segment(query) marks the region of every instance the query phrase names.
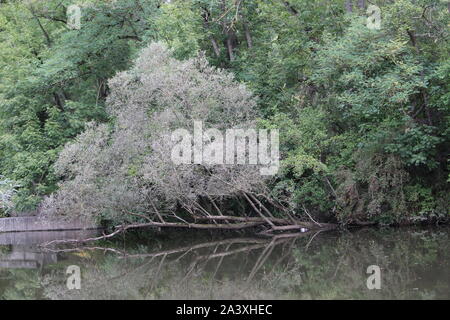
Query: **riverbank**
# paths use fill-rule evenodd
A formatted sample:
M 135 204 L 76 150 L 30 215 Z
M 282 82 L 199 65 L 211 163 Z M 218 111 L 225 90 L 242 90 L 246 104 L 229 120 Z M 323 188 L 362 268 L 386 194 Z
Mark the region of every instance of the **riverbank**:
M 0 233 L 11 232 L 43 231 L 58 231 L 81 230 L 99 229 L 99 227 L 95 224 L 79 220 L 64 221 L 58 220 L 49 220 L 45 218 L 37 216 L 33 216 L 31 217 L 20 217 L 0 218 Z
M 266 220 L 256 217 L 234 217 L 228 216 L 212 217 L 214 216 L 207 217 L 214 222 L 210 224 L 184 223 L 164 223 L 152 222 L 105 227 L 92 223 L 80 220 L 56 220 L 41 216 L 28 216 L 26 217 L 18 217 L 0 218 L 0 239 L 14 235 L 13 238 L 17 238 L 17 234 L 43 233 L 51 231 L 69 232 L 74 231 L 92 231 L 84 237 L 68 240 L 75 242 L 89 242 L 111 238 L 123 233 L 140 230 L 156 230 L 160 235 L 164 229 L 169 234 L 175 230 L 192 231 L 196 230 L 209 232 L 217 234 L 228 233 L 232 233 L 239 234 L 245 230 L 245 234 L 251 234 L 255 236 L 272 237 L 291 237 L 305 233 L 320 231 L 327 231 L 339 229 L 346 229 L 354 227 L 405 227 L 418 226 L 445 225 L 450 222 L 448 219 L 438 219 L 412 220 L 399 224 L 384 225 L 374 222 L 365 222 L 357 221 L 353 223 L 344 224 L 336 223 L 304 222 L 297 221 L 288 225 L 284 219 L 268 218 L 269 224 L 264 224 Z M 99 236 L 92 237 L 94 231 L 110 229 L 110 231 Z M 248 227 L 240 228 L 244 223 L 252 223 Z M 235 224 L 229 222 L 238 219 L 240 223 Z M 216 223 L 221 220 L 221 224 Z M 58 239 L 52 239 L 58 242 Z

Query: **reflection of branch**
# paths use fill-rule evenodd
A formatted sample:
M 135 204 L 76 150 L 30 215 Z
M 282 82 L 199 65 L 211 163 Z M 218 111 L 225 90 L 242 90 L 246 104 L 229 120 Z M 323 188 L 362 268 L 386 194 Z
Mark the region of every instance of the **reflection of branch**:
M 175 260 L 178 261 L 188 253 L 201 249 L 215 247 L 214 253 L 207 255 L 201 255 L 196 258 L 196 262 L 210 260 L 216 258 L 220 258 L 239 253 L 253 250 L 261 248 L 266 248 L 265 251 L 279 244 L 284 243 L 290 240 L 295 240 L 301 237 L 306 237 L 308 233 L 295 233 L 293 234 L 285 234 L 277 235 L 271 238 L 234 238 L 217 241 L 201 243 L 193 246 L 185 246 L 172 249 L 142 254 L 129 254 L 125 251 L 120 250 L 113 248 L 95 246 L 93 247 L 82 247 L 63 249 L 56 249 L 44 248 L 45 251 L 57 253 L 62 252 L 72 252 L 90 250 L 108 251 L 117 254 L 122 258 L 153 258 L 163 256 L 165 257 L 171 255 L 179 253 L 184 253 Z M 236 244 L 247 245 L 242 247 L 230 250 L 231 246 Z M 225 251 L 223 251 L 216 253 L 217 248 L 226 245 Z M 315 233 L 309 242 L 310 243 L 315 236 L 322 231 Z
M 290 238 L 285 234 L 268 238 L 234 238 L 216 241 L 200 243 L 192 246 L 186 246 L 140 254 L 130 254 L 125 251 L 112 248 L 94 247 L 83 247 L 67 249 L 45 249 L 54 252 L 67 252 L 89 250 L 94 250 L 107 251 L 118 255 L 119 259 L 144 259 L 138 266 L 111 278 L 106 279 L 104 285 L 112 281 L 121 281 L 120 279 L 136 274 L 145 267 L 152 276 L 143 294 L 146 296 L 156 288 L 162 276 L 161 273 L 170 265 L 179 264 L 181 258 L 185 257 L 190 253 L 189 258 L 186 260 L 190 262 L 179 283 L 190 280 L 194 274 L 205 271 L 210 262 L 217 258 L 216 265 L 213 265 L 213 270 L 211 280 L 215 280 L 219 269 L 222 265 L 225 258 L 231 256 L 258 250 L 259 256 L 254 264 L 246 277 L 246 283 L 249 284 L 261 270 L 276 251 L 275 247 L 281 244 L 283 249 L 275 264 L 271 265 L 270 272 L 271 274 L 277 265 L 283 261 L 289 254 L 297 238 L 302 237 L 307 237 L 308 233 L 300 233 L 298 234 L 292 234 Z M 244 259 L 250 261 L 253 265 L 253 259 Z M 133 265 L 126 261 L 126 265 Z M 202 249 L 208 249 L 206 252 Z M 312 237 L 316 237 L 317 233 Z
M 162 251 L 153 253 L 144 254 L 126 255 L 126 258 L 156 257 L 163 255 L 168 255 L 178 253 L 184 253 L 183 256 L 187 253 L 200 249 L 217 246 L 225 245 L 240 244 L 259 243 L 265 244 L 269 242 L 265 239 L 251 238 L 237 238 L 235 239 L 230 239 L 218 241 L 202 243 L 197 245 L 191 246 L 186 246 L 169 250 Z
M 296 238 L 294 237 L 290 243 L 286 253 L 281 255 L 281 257 L 272 265 L 272 269 L 269 273 L 269 274 L 274 273 L 277 266 L 284 260 L 285 260 L 292 251 L 296 242 Z M 283 249 L 284 251 L 284 247 L 283 245 Z
M 107 251 L 115 253 L 119 255 L 125 255 L 127 254 L 123 251 L 117 249 L 106 247 L 101 247 L 95 246 L 97 247 L 79 247 L 75 248 L 59 249 L 51 249 L 47 247 L 44 247 L 43 250 L 47 252 L 57 253 L 61 253 L 76 252 L 89 250 L 94 251 Z
M 221 266 L 224 259 L 223 255 L 219 260 L 218 264 L 217 264 L 214 272 L 211 278 L 212 279 L 214 279 L 215 278 L 218 271 L 220 267 Z M 231 244 L 230 244 L 226 247 L 225 251 L 228 251 L 231 246 Z
M 183 253 L 182 257 L 183 256 L 188 253 L 197 250 L 217 246 L 228 245 L 227 249 L 229 249 L 230 245 L 239 244 L 266 244 L 270 242 L 268 239 L 256 238 L 232 238 L 234 239 L 229 239 L 217 241 L 201 243 L 193 246 L 185 246 L 173 249 L 160 251 L 151 253 L 141 254 L 128 254 L 127 252 L 112 248 L 102 247 L 94 246 L 96 247 L 86 247 L 86 246 L 74 248 L 64 249 L 56 249 L 44 248 L 45 252 L 46 251 L 57 253 L 62 252 L 74 252 L 79 251 L 90 250 L 109 251 L 115 253 L 124 258 L 136 258 L 157 257 L 166 255 L 170 255 L 178 253 Z M 180 258 L 177 258 L 178 261 Z
M 261 243 L 263 244 L 258 244 L 244 247 L 232 250 L 222 252 L 209 255 L 200 256 L 196 258 L 197 262 L 201 261 L 202 260 L 210 260 L 215 258 L 224 257 L 231 255 L 233 255 L 239 253 L 253 250 L 261 248 L 266 247 L 267 243 Z
M 168 227 L 177 228 L 200 229 L 211 229 L 234 230 L 238 230 L 258 226 L 264 224 L 261 222 L 249 222 L 229 224 L 203 224 L 191 223 L 157 222 L 146 222 L 148 223 L 133 224 L 122 226 L 117 226 L 115 231 L 109 234 L 97 237 L 84 239 L 75 239 L 59 240 L 55 240 L 41 244 L 40 246 L 45 247 L 54 244 L 60 244 L 71 243 L 75 244 L 80 243 L 90 242 L 107 239 L 131 229 L 134 229 L 150 227 Z
M 249 282 L 254 276 L 270 255 L 273 249 L 276 245 L 284 242 L 289 240 L 288 238 L 278 239 L 272 238 L 271 241 L 265 241 L 261 243 L 246 246 L 232 250 L 229 250 L 229 246 L 222 252 L 212 254 L 199 256 L 192 261 L 187 272 L 182 281 L 186 281 L 192 273 L 200 262 L 208 262 L 208 261 L 216 258 L 220 258 L 218 268 L 220 265 L 223 258 L 227 256 L 234 255 L 239 253 L 251 251 L 259 249 L 264 248 L 263 252 L 253 268 L 251 273 L 247 280 Z
M 156 285 L 162 268 L 164 264 L 164 262 L 167 256 L 167 255 L 168 254 L 164 255 L 160 262 L 158 266 L 158 268 L 155 275 L 154 276 L 151 280 L 151 284 L 147 291 L 145 296 L 147 296 L 153 289 Z
M 324 230 L 320 230 L 318 231 L 312 236 L 308 242 L 305 247 L 305 251 L 307 251 L 310 245 L 316 236 Z
M 275 243 L 275 239 L 273 239 L 266 247 L 260 255 L 247 279 L 247 283 L 248 283 L 252 280 L 254 276 L 264 263 L 271 254 L 276 244 Z

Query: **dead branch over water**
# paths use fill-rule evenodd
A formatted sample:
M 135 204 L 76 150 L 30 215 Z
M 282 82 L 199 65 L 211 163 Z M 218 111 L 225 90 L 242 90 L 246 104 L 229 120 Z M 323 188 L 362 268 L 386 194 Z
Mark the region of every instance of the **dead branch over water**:
M 157 221 L 153 220 L 150 216 L 132 212 L 124 211 L 125 214 L 138 217 L 146 221 L 142 223 L 133 223 L 116 226 L 113 232 L 96 237 L 81 239 L 54 240 L 40 245 L 44 247 L 56 244 L 70 243 L 74 244 L 91 242 L 108 239 L 130 230 L 146 228 L 174 228 L 208 230 L 240 230 L 253 229 L 257 235 L 268 237 L 279 237 L 282 233 L 288 238 L 307 231 L 314 230 L 331 230 L 337 228 L 337 224 L 323 223 L 319 223 L 313 219 L 305 209 L 310 221 L 301 221 L 295 218 L 286 209 L 281 213 L 287 218 L 282 218 L 274 217 L 270 210 L 253 194 L 242 192 L 243 198 L 251 207 L 258 216 L 244 215 L 223 215 L 222 211 L 212 197 L 207 197 L 211 209 L 218 214 L 215 214 L 199 201 L 193 201 L 190 206 L 185 206 L 184 209 L 188 213 L 189 217 L 185 219 L 181 218 L 174 212 L 163 214 L 155 208 Z M 277 208 L 283 208 L 281 205 Z
M 142 223 L 117 226 L 113 232 L 96 237 L 81 239 L 54 240 L 41 244 L 42 247 L 58 244 L 74 244 L 92 242 L 112 238 L 129 230 L 152 227 L 165 228 L 179 228 L 211 230 L 239 230 L 261 226 L 266 228 L 258 233 L 259 235 L 277 238 L 291 238 L 302 234 L 302 230 L 331 230 L 337 227 L 333 224 L 321 224 L 320 228 L 317 228 L 317 224 L 297 221 L 295 225 L 290 221 L 286 219 L 275 218 L 243 217 L 221 216 L 209 216 L 207 217 L 198 217 L 199 220 L 205 220 L 215 222 L 213 223 L 190 223 L 160 222 L 151 221 L 146 223 Z M 275 232 L 284 232 L 286 231 L 293 231 L 292 233 L 278 234 Z M 228 223 L 217 223 L 217 221 L 225 221 Z M 270 221 L 269 229 L 266 225 Z

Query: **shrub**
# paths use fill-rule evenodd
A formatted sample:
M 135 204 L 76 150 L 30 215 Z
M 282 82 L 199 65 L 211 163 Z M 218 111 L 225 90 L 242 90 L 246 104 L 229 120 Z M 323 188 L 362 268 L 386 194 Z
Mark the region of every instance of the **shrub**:
M 211 67 L 203 56 L 184 61 L 175 60 L 163 45 L 154 43 L 142 51 L 134 66 L 131 70 L 117 74 L 109 83 L 111 91 L 107 101 L 107 112 L 115 119 L 111 125 L 90 123 L 85 131 L 73 142 L 66 145 L 55 166 L 56 171 L 63 179 L 58 192 L 46 199 L 43 205 L 46 213 L 68 216 L 83 216 L 99 220 L 106 219 L 119 223 L 147 219 L 157 219 L 159 215 L 177 220 L 184 220 L 173 212 L 183 207 L 184 212 L 193 213 L 201 209 L 201 199 L 234 200 L 244 193 L 262 193 L 265 188 L 265 178 L 261 176 L 257 165 L 176 165 L 170 159 L 174 142 L 170 139 L 174 129 L 184 128 L 192 132 L 194 119 L 202 121 L 204 128 L 216 128 L 220 130 L 230 128 L 247 128 L 254 125 L 256 101 L 246 86 L 235 81 L 230 73 Z
M 12 200 L 17 191 L 16 190 L 17 187 L 19 187 L 16 183 L 0 175 L 0 216 L 5 216 L 13 209 L 14 205 Z

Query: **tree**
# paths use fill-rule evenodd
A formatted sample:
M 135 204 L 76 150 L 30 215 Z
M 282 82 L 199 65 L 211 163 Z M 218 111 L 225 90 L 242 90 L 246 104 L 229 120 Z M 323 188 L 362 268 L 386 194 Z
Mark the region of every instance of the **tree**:
M 144 36 L 151 37 L 151 17 L 157 10 L 158 3 L 154 1 L 147 1 L 142 5 L 140 1 L 120 0 L 113 3 L 107 1 L 93 2 L 85 1 L 82 10 L 82 28 L 78 30 L 67 29 L 66 12 L 69 1 L 53 1 L 36 1 L 26 2 L 12 1 L 0 8 L 0 36 L 4 45 L 0 51 L 1 76 L 0 89 L 0 172 L 17 181 L 21 186 L 18 192 L 17 209 L 22 210 L 32 208 L 39 202 L 42 196 L 55 190 L 56 182 L 52 166 L 62 145 L 74 137 L 83 130 L 85 123 L 92 120 L 107 121 L 104 109 L 104 101 L 108 93 L 107 79 L 113 76 L 115 72 L 126 68 L 133 53 L 141 44 Z
M 365 27 L 365 19 L 355 18 L 342 37 L 329 37 L 316 55 L 316 66 L 312 81 L 319 90 L 321 97 L 320 103 L 327 112 L 327 122 L 333 135 L 339 136 L 342 142 L 337 148 L 351 148 L 352 157 L 335 172 L 339 186 L 337 193 L 343 219 L 367 219 L 367 216 L 378 221 L 396 222 L 414 219 L 414 215 L 426 215 L 445 216 L 447 210 L 442 206 L 446 198 L 439 190 L 445 188 L 445 151 L 448 147 L 448 108 L 443 100 L 447 95 L 441 72 L 448 63 L 448 32 L 445 28 L 447 18 L 444 13 L 445 7 L 437 5 L 414 4 L 409 1 L 398 1 L 383 8 L 383 28 L 378 31 Z M 429 17 L 428 10 L 433 10 L 433 15 Z
M 236 82 L 230 73 L 210 66 L 204 57 L 193 58 L 182 62 L 172 58 L 167 50 L 161 44 L 153 44 L 143 50 L 132 69 L 118 74 L 109 83 L 111 91 L 107 101 L 107 110 L 115 120 L 112 126 L 93 124 L 72 143 L 68 144 L 61 153 L 56 165 L 57 172 L 66 179 L 57 193 L 46 201 L 44 210 L 47 214 L 72 217 L 80 214 L 97 220 L 108 219 L 123 226 L 118 231 L 129 228 L 150 226 L 225 229 L 238 229 L 263 225 L 269 226 L 271 231 L 297 229 L 312 224 L 289 219 L 288 210 L 281 211 L 282 215 L 276 219 L 263 203 L 276 206 L 276 201 L 270 198 L 266 188 L 266 178 L 260 174 L 260 165 L 240 165 L 202 162 L 198 164 L 178 164 L 170 159 L 177 141 L 172 140 L 172 131 L 182 129 L 191 131 L 195 120 L 202 121 L 205 129 L 221 130 L 235 128 L 252 128 L 256 115 L 256 101 L 245 85 Z M 243 207 L 226 216 L 222 213 L 239 204 Z M 252 209 L 257 216 L 248 216 L 248 208 Z M 206 147 L 214 141 L 206 139 Z

